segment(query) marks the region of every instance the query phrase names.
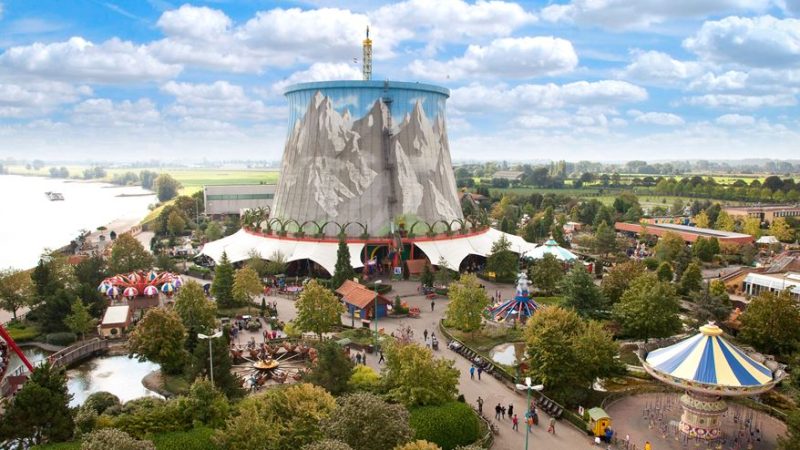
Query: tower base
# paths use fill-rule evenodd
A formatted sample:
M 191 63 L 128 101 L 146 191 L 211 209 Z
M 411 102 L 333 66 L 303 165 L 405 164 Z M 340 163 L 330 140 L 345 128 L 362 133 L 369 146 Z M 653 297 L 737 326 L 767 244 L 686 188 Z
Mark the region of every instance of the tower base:
M 722 416 L 727 410 L 726 402 L 719 396 L 704 395 L 688 391 L 680 399 L 683 410 L 680 423 L 680 429 L 682 433 L 687 435 L 692 438 L 698 437 L 702 439 L 711 440 L 718 439 L 721 435 L 721 420 Z

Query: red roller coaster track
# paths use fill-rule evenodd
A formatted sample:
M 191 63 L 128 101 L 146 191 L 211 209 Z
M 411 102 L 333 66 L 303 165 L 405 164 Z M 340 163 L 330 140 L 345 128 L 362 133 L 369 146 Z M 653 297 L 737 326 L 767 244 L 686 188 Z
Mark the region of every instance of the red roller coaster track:
M 10 349 L 16 353 L 31 373 L 35 370 L 33 366 L 7 331 L 0 323 L 0 336 L 7 344 Z M 6 371 L 10 368 L 8 366 L 7 361 L 0 370 L 0 380 L 4 376 Z

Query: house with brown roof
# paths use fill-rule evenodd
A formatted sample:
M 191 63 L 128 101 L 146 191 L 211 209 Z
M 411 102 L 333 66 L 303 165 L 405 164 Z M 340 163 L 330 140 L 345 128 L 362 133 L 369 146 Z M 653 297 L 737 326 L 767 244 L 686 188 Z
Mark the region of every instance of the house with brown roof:
M 336 291 L 342 298 L 347 308 L 348 314 L 353 315 L 359 314 L 362 319 L 373 319 L 374 313 L 376 302 L 376 292 L 370 289 L 365 286 L 351 280 L 346 280 Z M 378 317 L 385 317 L 388 312 L 388 307 L 393 303 L 389 299 L 381 294 L 377 294 L 377 307 Z

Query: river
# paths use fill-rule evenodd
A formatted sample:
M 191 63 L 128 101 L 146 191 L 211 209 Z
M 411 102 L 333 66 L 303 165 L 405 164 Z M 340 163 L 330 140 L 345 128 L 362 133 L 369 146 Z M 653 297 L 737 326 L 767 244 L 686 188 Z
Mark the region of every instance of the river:
M 1 175 L 0 180 L 0 196 L 3 212 L 0 222 L 0 269 L 10 267 L 26 269 L 35 266 L 43 250 L 61 248 L 77 237 L 82 229 L 94 231 L 97 227 L 116 223 L 118 233 L 137 223 L 148 213 L 148 205 L 157 202 L 153 194 L 139 187 L 121 187 L 103 183 L 10 175 Z M 65 201 L 50 201 L 44 194 L 49 191 L 63 193 Z M 144 196 L 135 196 L 138 194 L 152 194 Z M 129 196 L 120 198 L 120 193 Z

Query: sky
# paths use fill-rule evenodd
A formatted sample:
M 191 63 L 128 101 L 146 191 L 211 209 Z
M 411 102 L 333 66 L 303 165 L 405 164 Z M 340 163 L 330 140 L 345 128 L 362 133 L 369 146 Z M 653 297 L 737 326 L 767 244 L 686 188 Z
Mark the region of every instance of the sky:
M 775 158 L 800 158 L 800 0 L 586 0 L 518 1 L 407 0 L 398 2 L 320 0 L 316 1 L 212 0 L 184 3 L 168 0 L 0 0 L 0 157 L 114 160 L 280 160 L 287 131 L 287 109 L 282 89 L 295 82 L 361 78 L 361 42 L 368 24 L 373 42 L 373 79 L 428 82 L 451 89 L 447 109 L 451 154 L 455 160 L 629 160 Z

